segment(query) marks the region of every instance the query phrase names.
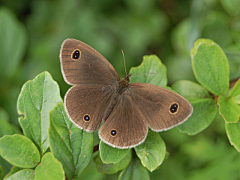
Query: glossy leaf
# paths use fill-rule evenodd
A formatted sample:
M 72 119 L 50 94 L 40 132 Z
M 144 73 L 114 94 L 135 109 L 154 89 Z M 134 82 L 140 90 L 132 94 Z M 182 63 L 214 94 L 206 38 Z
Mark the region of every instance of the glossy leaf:
M 180 130 L 180 132 L 186 133 L 189 135 L 194 135 L 202 131 L 209 126 L 214 119 L 217 113 L 217 106 L 216 102 L 212 99 L 206 98 L 208 99 L 200 99 L 195 101 L 191 103 L 193 107 L 193 113 L 189 119 L 185 122 L 176 127 Z
M 34 143 L 28 138 L 22 135 L 16 135 L 18 134 L 14 135 L 5 135 L 4 137 L 0 138 L 0 152 L 2 157 L 12 164 L 19 167 L 26 168 L 32 168 L 36 166 L 39 163 L 40 159 L 40 155 L 38 150 Z
M 192 102 L 192 101 L 205 98 L 211 98 L 211 96 L 207 90 L 200 85 L 194 82 L 186 80 L 180 80 L 176 82 L 171 86 L 178 94 L 179 94 L 186 98 L 188 100 Z
M 237 150 L 238 151 L 240 152 L 240 122 L 234 123 L 229 123 L 225 122 L 226 130 L 228 138 L 230 142 Z
M 236 123 L 239 119 L 240 113 L 240 106 L 234 102 L 231 98 L 229 99 L 227 99 L 227 98 L 223 96 L 219 96 L 218 101 L 219 108 L 219 112 L 222 116 L 226 122 L 232 123 L 232 122 Z
M 118 180 L 150 180 L 149 174 L 146 168 L 143 167 L 139 159 L 138 158 L 134 158 L 129 164 L 128 167 L 123 170 L 120 174 Z
M 130 73 L 136 77 L 131 77 L 130 80 L 131 83 L 146 83 L 155 85 L 163 87 L 167 86 L 167 70 L 164 64 L 162 64 L 161 60 L 155 55 L 150 55 L 148 56 L 144 56 L 143 59 L 142 63 L 137 67 L 135 67 L 131 68 Z M 145 74 L 147 73 L 155 73 L 153 74 Z
M 49 126 L 49 111 L 53 109 L 53 108 L 57 103 L 62 101 L 59 90 L 58 84 L 52 79 L 51 75 L 47 72 L 40 73 L 36 78 L 25 83 L 23 86 L 17 102 L 18 113 L 24 116 L 19 118 L 19 121 L 25 135 L 31 139 L 35 143 L 39 149 L 42 155 L 49 147 L 47 130 Z
M 118 163 L 120 161 L 129 153 L 130 149 L 124 149 L 114 148 L 108 145 L 101 141 L 100 142 L 99 149 L 100 153 L 100 157 L 103 162 L 103 163 L 107 164 L 112 163 Z
M 212 41 L 207 39 L 198 39 L 194 44 L 194 48 L 192 48 L 191 53 L 192 66 L 193 68 L 194 74 L 199 83 L 202 85 L 212 93 L 218 96 L 226 93 L 229 87 L 229 67 L 228 60 L 225 54 L 219 45 L 218 45 Z
M 132 151 L 128 151 L 127 155 L 120 160 L 119 162 L 115 163 L 106 164 L 102 162 L 102 161 L 99 154 L 94 157 L 94 161 L 96 164 L 96 165 L 98 172 L 104 173 L 107 174 L 113 174 L 121 170 L 122 170 L 127 167 L 129 163 L 131 160 L 132 155 Z
M 8 178 L 4 178 L 4 180 L 35 180 L 35 171 L 31 169 L 25 169 L 21 170 L 12 175 L 7 177 Z
M 146 139 L 143 143 L 139 145 L 134 148 L 136 152 L 137 155 L 141 161 L 142 165 L 146 167 L 148 170 L 152 171 L 156 169 L 157 167 L 161 165 L 165 157 L 166 151 L 166 147 L 164 142 L 158 133 L 153 131 L 149 130 L 148 135 Z
M 43 157 L 40 164 L 36 167 L 35 172 L 35 176 L 36 180 L 64 180 L 65 178 L 64 171 L 61 163 L 56 159 L 52 153 L 48 152 Z
M 50 112 L 50 117 L 49 138 L 50 148 L 55 157 L 61 162 L 65 171 L 67 177 L 70 179 L 78 178 L 81 173 L 86 167 L 90 162 L 93 150 L 93 144 L 94 140 L 93 137 L 93 133 L 88 133 L 80 129 L 73 124 L 69 119 L 64 109 L 64 103 L 58 103 L 56 107 Z

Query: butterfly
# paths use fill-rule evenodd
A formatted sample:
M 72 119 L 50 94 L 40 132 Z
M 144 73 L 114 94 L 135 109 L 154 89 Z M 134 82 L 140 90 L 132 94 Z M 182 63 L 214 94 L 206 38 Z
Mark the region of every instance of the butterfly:
M 143 142 L 147 135 L 149 128 L 157 132 L 167 130 L 181 124 L 189 118 L 193 111 L 193 107 L 185 98 L 170 90 L 154 85 L 143 83 L 130 83 L 131 74 L 120 79 L 119 75 L 109 61 L 103 57 L 100 53 L 88 45 L 78 40 L 72 39 L 66 39 L 62 44 L 60 52 L 61 70 L 66 83 L 73 86 L 65 93 L 64 101 L 65 109 L 70 120 L 78 127 L 88 132 L 92 132 L 98 129 L 99 136 L 102 141 L 110 146 L 123 149 L 135 147 Z

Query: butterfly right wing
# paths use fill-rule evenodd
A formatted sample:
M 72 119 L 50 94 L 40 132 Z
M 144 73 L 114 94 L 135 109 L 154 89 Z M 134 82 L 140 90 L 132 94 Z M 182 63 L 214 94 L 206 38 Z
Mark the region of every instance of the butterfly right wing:
M 64 102 L 65 106 L 65 111 L 67 112 L 68 116 L 73 123 L 78 127 L 88 132 L 92 132 L 99 128 L 100 124 L 101 124 L 103 115 L 106 109 L 109 104 L 113 94 L 115 86 L 113 85 L 109 85 L 89 84 L 86 84 L 82 85 L 76 85 L 69 89 L 65 96 Z

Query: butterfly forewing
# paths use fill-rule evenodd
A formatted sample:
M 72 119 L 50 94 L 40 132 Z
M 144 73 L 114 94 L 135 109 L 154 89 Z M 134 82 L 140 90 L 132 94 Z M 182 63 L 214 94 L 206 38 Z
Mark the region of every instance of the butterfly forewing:
M 73 39 L 66 39 L 62 44 L 60 52 L 61 67 L 63 76 L 66 82 L 71 85 L 84 84 L 112 84 L 119 80 L 119 77 L 116 71 L 113 67 L 101 54 L 91 47 L 84 43 L 80 41 Z

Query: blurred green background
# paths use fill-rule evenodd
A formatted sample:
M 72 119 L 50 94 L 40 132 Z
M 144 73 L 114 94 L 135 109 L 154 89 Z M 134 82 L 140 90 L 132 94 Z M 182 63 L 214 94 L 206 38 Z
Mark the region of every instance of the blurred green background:
M 180 79 L 186 79 L 195 81 L 192 70 L 189 52 L 197 38 L 210 38 L 222 47 L 229 59 L 231 75 L 231 80 L 239 77 L 240 67 L 240 0 L 234 0 L 102 0 L 49 0 L 0 0 L 0 119 L 19 127 L 16 106 L 17 98 L 23 84 L 43 71 L 49 71 L 60 86 L 62 98 L 69 87 L 64 81 L 60 69 L 59 53 L 61 44 L 65 38 L 73 38 L 83 41 L 97 50 L 111 62 L 121 77 L 125 75 L 121 48 L 125 54 L 127 70 L 141 63 L 143 55 L 156 54 L 168 68 L 168 86 Z M 150 174 L 152 179 L 183 179 L 196 180 L 204 178 L 210 180 L 240 179 L 240 155 L 229 143 L 224 128 L 224 121 L 219 115 L 209 128 L 196 136 L 190 136 L 180 133 L 175 129 L 160 133 L 167 146 L 167 150 L 170 154 L 168 159 L 156 170 Z M 116 179 L 118 175 L 105 175 L 97 172 L 95 164 L 91 163 L 82 175 L 82 179 Z M 6 172 L 9 171 L 10 165 L 0 158 L 0 162 Z M 6 134 L 0 121 L 0 136 Z

